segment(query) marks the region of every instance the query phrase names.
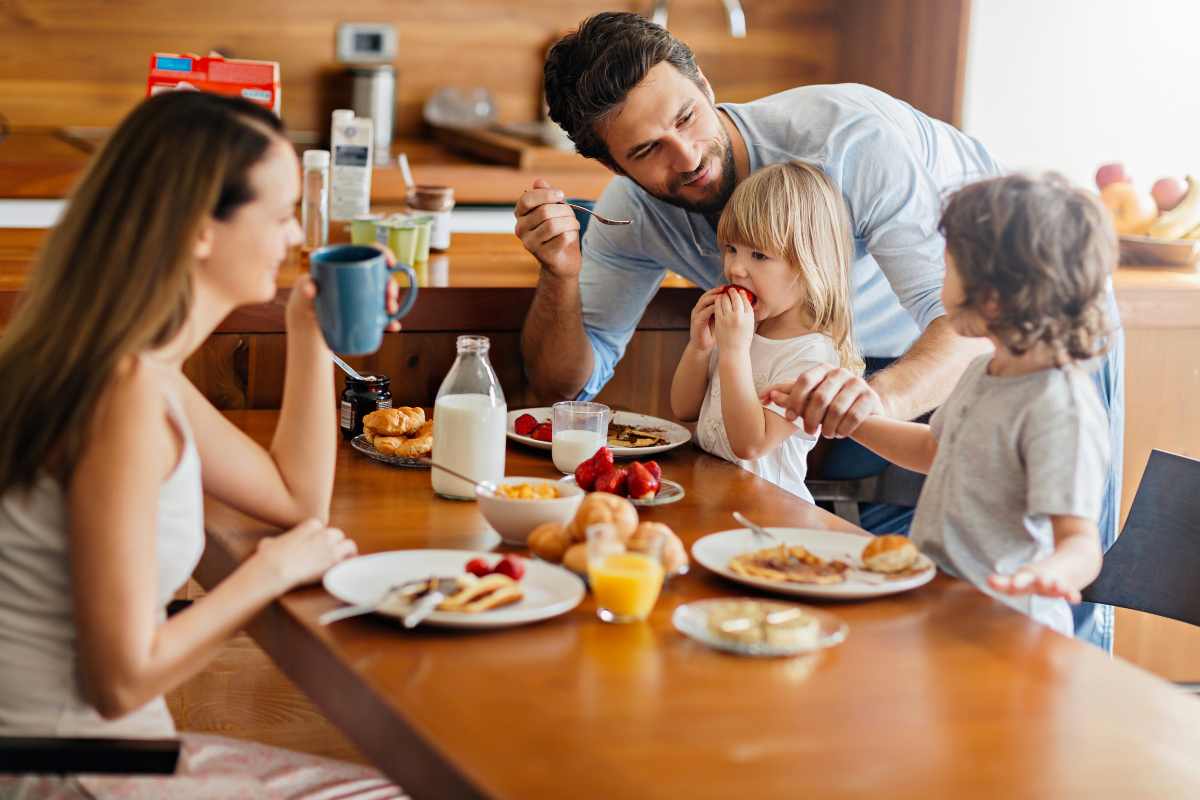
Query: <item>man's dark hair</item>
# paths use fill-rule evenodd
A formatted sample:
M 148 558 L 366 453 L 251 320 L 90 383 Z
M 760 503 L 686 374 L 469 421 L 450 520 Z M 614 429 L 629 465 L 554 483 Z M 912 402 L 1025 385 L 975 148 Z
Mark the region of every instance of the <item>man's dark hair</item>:
M 1014 354 L 1021 355 L 1040 342 L 1052 346 L 1062 361 L 1089 359 L 1108 349 L 1111 323 L 1104 311 L 1106 286 L 1119 258 L 1116 237 L 1109 215 L 1091 194 L 1071 186 L 1064 177 L 1051 173 L 1038 177 L 1013 175 L 981 181 L 962 188 L 949 199 L 938 226 L 963 284 L 966 308 L 981 309 L 990 300 L 999 308 L 996 318 L 989 321 L 989 330 Z
M 629 91 L 640 82 L 651 68 L 665 61 L 702 88 L 703 80 L 689 47 L 671 35 L 667 30 L 637 14 L 628 12 L 604 12 L 587 18 L 577 30 L 564 36 L 549 50 L 544 67 L 544 86 L 551 119 L 566 131 L 581 155 L 599 160 L 615 170 L 617 165 L 597 129 L 597 124 L 624 102 Z

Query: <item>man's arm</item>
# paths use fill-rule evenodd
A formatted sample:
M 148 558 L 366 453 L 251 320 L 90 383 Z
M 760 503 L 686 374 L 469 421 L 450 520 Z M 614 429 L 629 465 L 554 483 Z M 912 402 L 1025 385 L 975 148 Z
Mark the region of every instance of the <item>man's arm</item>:
M 543 267 L 533 301 L 523 326 L 521 343 L 524 362 L 536 397 L 556 400 L 576 398 L 594 371 L 594 358 L 592 346 L 584 330 L 578 277 L 560 277 Z
M 884 412 L 887 416 L 900 420 L 911 420 L 941 405 L 948 396 L 970 361 L 992 349 L 990 342 L 982 338 L 967 338 L 959 336 L 953 331 L 947 317 L 943 316 L 934 320 L 914 343 L 907 353 L 886 368 L 872 376 L 867 382 L 878 396 Z

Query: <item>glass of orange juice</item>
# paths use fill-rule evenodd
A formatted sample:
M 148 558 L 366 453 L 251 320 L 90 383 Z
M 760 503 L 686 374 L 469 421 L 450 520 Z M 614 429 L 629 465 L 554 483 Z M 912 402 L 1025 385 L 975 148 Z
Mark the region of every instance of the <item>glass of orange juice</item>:
M 605 622 L 624 623 L 645 620 L 656 603 L 665 575 L 661 559 L 663 543 L 661 535 L 647 538 L 638 552 L 627 551 L 614 525 L 601 523 L 587 527 L 588 576 L 597 605 L 598 616 Z

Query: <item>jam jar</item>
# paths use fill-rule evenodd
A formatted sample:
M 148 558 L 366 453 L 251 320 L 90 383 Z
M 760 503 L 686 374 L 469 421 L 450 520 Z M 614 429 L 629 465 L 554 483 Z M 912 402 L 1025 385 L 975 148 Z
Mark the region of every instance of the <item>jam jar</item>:
M 347 376 L 345 380 L 345 388 L 341 396 L 339 426 L 344 439 L 349 440 L 363 432 L 363 418 L 374 410 L 392 407 L 392 396 L 390 392 L 390 378 L 380 375 L 363 375 L 364 381 Z

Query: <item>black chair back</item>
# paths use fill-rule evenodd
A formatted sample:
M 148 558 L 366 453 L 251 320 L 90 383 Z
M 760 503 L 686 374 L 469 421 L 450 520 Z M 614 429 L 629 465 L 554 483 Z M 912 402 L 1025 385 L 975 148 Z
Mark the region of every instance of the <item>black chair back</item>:
M 181 744 L 177 739 L 34 738 L 0 737 L 0 774 L 143 774 L 173 774 L 176 770 Z
M 1200 625 L 1200 461 L 1154 449 L 1151 454 L 1122 533 L 1106 554 L 1100 576 L 1082 592 L 1084 600 L 1128 608 Z

